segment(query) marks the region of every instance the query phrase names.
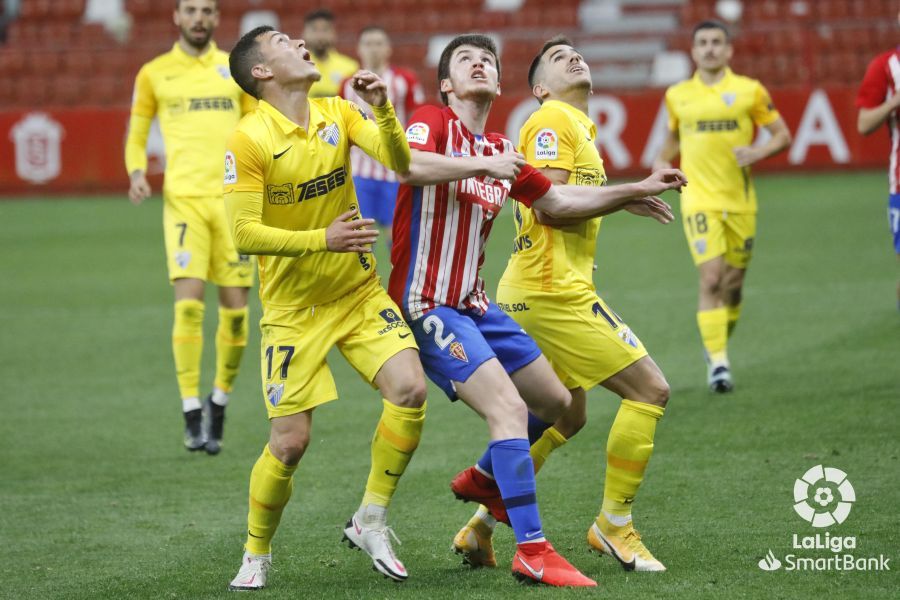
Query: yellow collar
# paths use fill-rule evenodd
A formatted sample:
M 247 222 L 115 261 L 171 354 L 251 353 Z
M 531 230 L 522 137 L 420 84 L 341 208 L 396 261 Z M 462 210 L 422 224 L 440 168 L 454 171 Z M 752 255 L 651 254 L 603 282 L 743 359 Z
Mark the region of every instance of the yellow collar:
M 259 100 L 258 108 L 271 117 L 286 136 L 299 129 L 303 129 L 300 125 L 290 120 L 277 109 L 265 100 Z M 326 125 L 326 120 L 319 110 L 315 102 L 309 99 L 310 120 L 310 124 L 315 124 L 317 129 L 323 129 Z
M 723 85 L 727 83 L 732 79 L 734 75 L 732 71 L 729 67 L 726 67 L 724 71 L 723 77 L 717 82 L 711 85 L 705 84 L 699 75 L 699 70 L 695 71 L 693 79 L 696 83 L 704 87 L 714 88 Z
M 198 56 L 194 56 L 185 52 L 178 41 L 174 43 L 172 52 L 182 60 L 185 61 L 198 61 L 204 65 L 208 65 L 212 63 L 218 49 L 214 41 L 211 40 L 207 51 Z

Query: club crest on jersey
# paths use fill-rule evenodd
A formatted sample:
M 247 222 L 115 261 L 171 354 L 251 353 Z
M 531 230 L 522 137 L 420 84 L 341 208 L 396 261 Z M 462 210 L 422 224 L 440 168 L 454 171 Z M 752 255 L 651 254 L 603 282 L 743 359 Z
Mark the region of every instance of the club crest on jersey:
M 449 346 L 449 352 L 451 356 L 463 362 L 467 363 L 469 362 L 466 353 L 462 344 L 458 341 L 453 341 Z
M 284 383 L 279 383 L 277 384 L 268 384 L 266 387 L 266 396 L 269 403 L 274 407 L 278 405 L 283 395 L 284 389 Z
M 340 132 L 336 123 L 333 123 L 323 128 L 318 131 L 318 136 L 324 141 L 334 147 L 337 147 L 340 140 Z
M 185 269 L 189 264 L 191 260 L 192 256 L 191 252 L 187 251 L 179 251 L 175 256 L 175 262 L 181 269 Z
M 726 92 L 721 95 L 722 99 L 727 106 L 731 107 L 735 103 L 736 99 L 736 94 L 732 92 Z
M 418 122 L 409 125 L 406 131 L 406 138 L 409 143 L 426 144 L 428 137 L 430 131 L 429 126 L 424 123 Z
M 705 239 L 699 239 L 694 242 L 695 251 L 699 254 L 705 254 L 707 248 L 707 244 Z
M 553 129 L 542 129 L 537 133 L 535 144 L 535 159 L 545 159 L 554 160 L 558 158 L 558 137 L 556 133 Z
M 236 160 L 234 154 L 230 151 L 226 151 L 224 159 L 224 164 L 225 168 L 224 175 L 224 183 L 225 185 L 237 183 L 237 179 Z
M 231 78 L 230 77 L 230 71 L 228 67 L 223 65 L 219 65 L 218 67 L 217 65 L 217 70 L 221 77 L 225 79 Z

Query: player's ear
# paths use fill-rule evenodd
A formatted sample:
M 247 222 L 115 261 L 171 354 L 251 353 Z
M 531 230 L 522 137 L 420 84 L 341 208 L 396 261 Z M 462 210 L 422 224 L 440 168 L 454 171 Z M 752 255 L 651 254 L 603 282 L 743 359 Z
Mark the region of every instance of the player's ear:
M 440 92 L 449 93 L 453 91 L 451 82 L 449 78 L 445 78 L 440 81 Z
M 502 93 L 501 86 L 499 82 L 498 81 L 497 88 L 497 96 L 500 96 Z
M 540 83 L 536 83 L 532 89 L 532 93 L 537 99 L 542 100 L 544 99 L 548 92 Z
M 258 63 L 251 68 L 251 74 L 254 79 L 265 80 L 269 80 L 273 77 L 273 73 L 269 67 L 262 63 Z

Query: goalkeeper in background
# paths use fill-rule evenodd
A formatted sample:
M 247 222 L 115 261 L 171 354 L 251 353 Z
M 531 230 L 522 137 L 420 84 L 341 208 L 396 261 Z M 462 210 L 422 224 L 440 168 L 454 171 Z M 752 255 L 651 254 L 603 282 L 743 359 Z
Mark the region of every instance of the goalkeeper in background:
M 219 19 L 217 0 L 177 0 L 173 19 L 181 34 L 171 50 L 144 65 L 137 74 L 126 149 L 126 166 L 130 179 L 129 199 L 138 205 L 152 193 L 146 178 L 146 143 L 153 117 L 158 117 L 168 155 L 163 190 L 164 203 L 163 220 L 168 273 L 174 289 L 175 303 L 172 345 L 185 422 L 184 444 L 189 451 L 205 450 L 210 455 L 220 452 L 225 410 L 248 337 L 248 291 L 253 282 L 253 264 L 248 256 L 237 254 L 226 220 L 222 186 L 224 167 L 221 159 L 227 138 L 243 114 L 255 107 L 255 100 L 242 92 L 229 75 L 228 54 L 218 49 L 212 38 Z M 203 341 L 204 293 L 207 279 L 219 287 L 218 329 L 216 335 L 216 370 L 213 389 L 201 406 L 199 390 L 200 368 Z

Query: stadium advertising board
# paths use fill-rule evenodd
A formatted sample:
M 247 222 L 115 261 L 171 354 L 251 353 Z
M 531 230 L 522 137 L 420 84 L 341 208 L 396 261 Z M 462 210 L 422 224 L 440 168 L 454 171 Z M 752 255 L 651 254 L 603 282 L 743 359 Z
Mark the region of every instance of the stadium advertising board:
M 61 192 L 126 191 L 128 185 L 124 170 L 124 145 L 128 116 L 127 109 L 38 109 L 31 111 L 0 112 L 4 149 L 0 156 L 0 194 Z M 855 87 L 775 90 L 772 94 L 794 137 L 790 150 L 753 167 L 758 171 L 780 170 L 855 169 L 887 166 L 888 154 L 887 133 L 864 138 L 856 132 Z M 666 115 L 662 100 L 662 89 L 617 95 L 597 93 L 591 97 L 590 116 L 598 125 L 599 148 L 612 177 L 645 173 L 665 135 Z M 488 129 L 503 131 L 516 141 L 520 126 L 537 106 L 533 99 L 523 96 L 500 96 L 492 111 Z M 152 132 L 148 147 L 152 180 L 158 191 L 164 160 L 164 153 L 158 132 Z

